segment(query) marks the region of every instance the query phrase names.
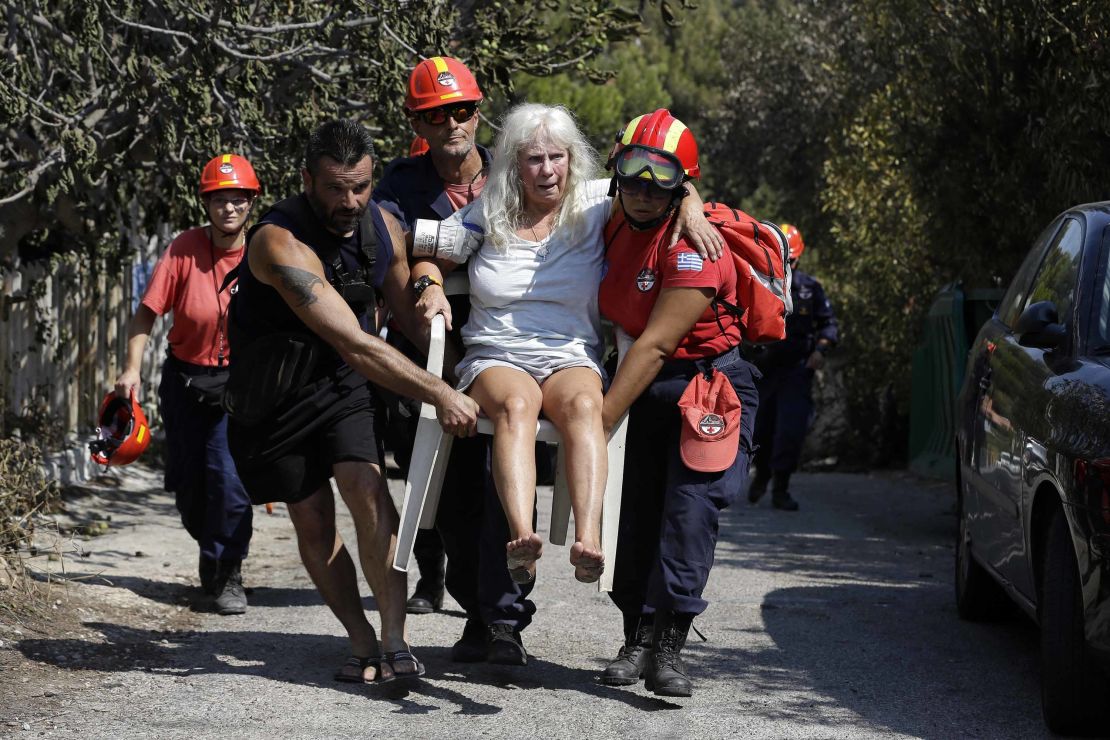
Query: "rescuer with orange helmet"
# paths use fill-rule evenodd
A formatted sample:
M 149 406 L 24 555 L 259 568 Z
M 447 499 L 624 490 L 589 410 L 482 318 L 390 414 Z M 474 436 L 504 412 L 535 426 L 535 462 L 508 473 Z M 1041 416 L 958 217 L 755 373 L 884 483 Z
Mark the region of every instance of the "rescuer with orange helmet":
M 764 375 L 759 382 L 760 406 L 755 428 L 756 451 L 754 455 L 755 474 L 748 492 L 749 503 L 756 504 L 765 493 L 770 482 L 772 490 L 772 506 L 779 510 L 796 511 L 800 506 L 790 493 L 789 484 L 792 474 L 799 464 L 806 435 L 812 423 L 814 412 L 812 385 L 815 373 L 824 367 L 825 357 L 839 341 L 837 320 L 823 287 L 817 279 L 796 268 L 806 245 L 797 226 L 785 223 L 780 226 L 788 241 L 792 274 L 791 290 L 794 311 L 786 320 L 786 338 L 780 342 L 753 348 L 752 359 Z
M 200 548 L 199 573 L 203 591 L 213 598 L 212 605 L 219 614 L 242 614 L 248 606 L 241 578 L 241 564 L 248 552 L 252 529 L 252 509 L 227 447 L 227 416 L 219 403 L 230 357 L 226 323 L 231 292 L 220 289 L 225 276 L 239 264 L 244 252 L 245 229 L 261 187 L 250 161 L 237 154 L 225 153 L 211 159 L 202 169 L 197 192 L 207 212 L 208 224 L 181 232 L 158 260 L 141 301 L 129 325 L 129 337 L 123 370 L 115 381 L 115 394 L 122 402 L 140 396 L 144 352 L 157 317 L 173 311 L 173 323 L 168 332 L 168 355 L 163 365 L 158 392 L 166 437 L 165 490 L 174 492 L 183 523 Z M 108 464 L 119 464 L 122 448 L 106 458 Z

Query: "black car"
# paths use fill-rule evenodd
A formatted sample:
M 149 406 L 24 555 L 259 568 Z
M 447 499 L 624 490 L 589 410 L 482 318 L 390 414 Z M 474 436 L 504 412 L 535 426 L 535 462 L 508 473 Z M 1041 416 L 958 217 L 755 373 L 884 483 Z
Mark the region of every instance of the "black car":
M 961 618 L 983 621 L 1001 615 L 1013 600 L 1039 624 L 1041 637 L 1042 701 L 1046 724 L 1056 732 L 1110 731 L 1105 710 L 1110 700 L 1104 669 L 1110 664 L 1110 271 L 1110 201 L 1075 207 L 1056 218 L 1034 244 L 991 319 L 981 329 L 970 352 L 965 380 L 959 399 L 956 442 L 959 531 L 956 560 L 956 599 Z

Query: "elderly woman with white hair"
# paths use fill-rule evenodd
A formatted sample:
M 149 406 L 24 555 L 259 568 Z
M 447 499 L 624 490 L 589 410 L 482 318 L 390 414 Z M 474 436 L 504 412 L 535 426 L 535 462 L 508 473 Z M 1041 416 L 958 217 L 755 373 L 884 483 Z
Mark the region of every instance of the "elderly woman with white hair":
M 420 305 L 428 319 L 437 312 L 444 313 L 450 329 L 450 314 L 441 293 L 442 271 L 468 262 L 471 296 L 471 317 L 461 333 L 467 353 L 456 369 L 460 390 L 467 390 L 494 424 L 492 475 L 508 521 L 511 539 L 506 545 L 507 565 L 515 581 L 526 584 L 535 578 L 535 564 L 542 552 L 542 541 L 533 528 L 535 482 L 534 431 L 541 412 L 559 431 L 563 441 L 576 535 L 569 556 L 579 582 L 596 582 L 605 567 L 600 542 L 600 511 L 607 473 L 606 435 L 602 423 L 603 394 L 602 339 L 597 291 L 604 272 L 603 230 L 612 210 L 608 180 L 593 179 L 600 173 L 598 157 L 564 107 L 522 103 L 507 112 L 493 150 L 493 163 L 482 196 L 437 226 L 440 240 L 416 241 L 412 277 L 421 286 Z M 691 231 L 704 231 L 700 200 L 694 197 L 683 211 Z M 460 238 L 441 238 L 453 232 Z

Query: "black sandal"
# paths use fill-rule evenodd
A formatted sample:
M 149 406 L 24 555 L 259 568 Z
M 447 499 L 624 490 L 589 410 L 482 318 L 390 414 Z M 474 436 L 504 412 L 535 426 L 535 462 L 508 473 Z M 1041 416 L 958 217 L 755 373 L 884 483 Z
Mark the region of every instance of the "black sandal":
M 381 656 L 366 657 L 350 655 L 333 677 L 338 682 L 365 684 L 374 684 L 384 682 L 381 677 L 381 664 L 382 660 Z M 374 680 L 365 680 L 365 669 L 372 666 L 376 671 Z
M 392 672 L 391 676 L 382 678 L 374 683 L 384 683 L 396 680 L 414 679 L 425 675 L 426 671 L 424 664 L 414 656 L 410 650 L 406 649 L 397 651 L 385 652 L 381 662 L 389 665 Z M 396 667 L 395 663 L 411 663 L 416 669 L 415 671 L 399 672 Z

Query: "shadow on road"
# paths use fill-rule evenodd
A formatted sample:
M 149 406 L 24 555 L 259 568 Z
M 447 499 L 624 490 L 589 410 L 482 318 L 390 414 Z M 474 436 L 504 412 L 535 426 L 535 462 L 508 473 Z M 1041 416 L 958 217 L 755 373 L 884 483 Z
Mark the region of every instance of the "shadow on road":
M 194 675 L 219 674 L 266 679 L 300 685 L 327 687 L 347 694 L 396 703 L 399 713 L 420 714 L 442 711 L 444 703 L 456 705 L 458 715 L 490 715 L 502 712 L 502 706 L 476 701 L 465 693 L 465 685 L 482 684 L 513 691 L 569 690 L 585 696 L 619 701 L 639 710 L 680 709 L 678 705 L 649 697 L 612 689 L 596 683 L 597 672 L 533 659 L 525 669 L 481 664 L 451 664 L 448 648 L 425 648 L 415 650 L 427 667 L 426 680 L 396 681 L 380 685 L 338 683 L 331 677 L 348 655 L 349 645 L 345 638 L 329 635 L 242 631 L 177 632 L 142 629 L 103 622 L 88 622 L 86 626 L 103 634 L 104 642 L 75 639 L 23 639 L 14 646 L 29 659 L 65 669 L 113 673 L 142 672 L 174 676 L 183 682 Z
M 718 608 L 758 608 L 762 625 L 749 628 L 767 635 L 771 645 L 763 649 L 731 650 L 714 646 L 736 644 L 728 638 L 690 645 L 692 672 L 727 681 L 730 675 L 776 699 L 773 705 L 755 704 L 755 710 L 769 717 L 808 723 L 845 713 L 845 725 L 815 726 L 817 736 L 839 736 L 863 720 L 876 728 L 923 738 L 976 737 L 1045 737 L 1040 711 L 1037 632 L 1034 625 L 1016 612 L 1007 620 L 989 625 L 962 622 L 956 614 L 952 582 L 956 519 L 943 489 L 915 487 L 913 481 L 852 477 L 849 489 L 837 490 L 837 476 L 809 477 L 813 496 L 801 495 L 802 511 L 792 515 L 738 503 L 723 517 L 715 567 L 740 568 L 777 581 L 781 573 L 811 584 L 769 589 L 758 605 L 725 594 Z

